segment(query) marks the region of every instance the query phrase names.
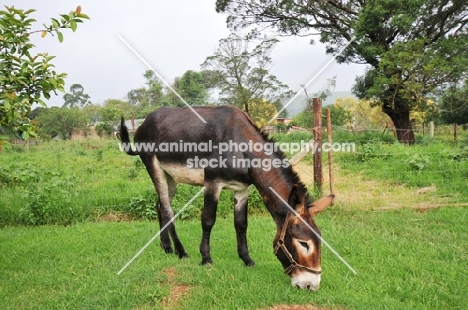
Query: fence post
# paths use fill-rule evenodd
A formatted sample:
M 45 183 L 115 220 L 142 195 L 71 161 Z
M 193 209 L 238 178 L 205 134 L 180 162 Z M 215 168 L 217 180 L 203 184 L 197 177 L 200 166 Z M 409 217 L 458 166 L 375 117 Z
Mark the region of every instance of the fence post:
M 432 121 L 430 121 L 429 126 L 430 136 L 433 137 L 434 135 L 434 122 Z
M 454 123 L 454 141 L 457 142 L 457 125 L 458 124 Z
M 314 140 L 317 146 L 313 155 L 314 175 L 314 183 L 316 188 L 320 195 L 322 194 L 322 102 L 321 98 L 313 98 L 313 114 L 314 118 L 313 131 Z
M 331 194 L 335 194 L 334 183 L 333 163 L 332 144 L 332 132 L 331 117 L 331 113 L 329 108 L 326 109 L 327 127 L 327 135 L 329 146 L 328 155 L 329 173 L 330 193 Z

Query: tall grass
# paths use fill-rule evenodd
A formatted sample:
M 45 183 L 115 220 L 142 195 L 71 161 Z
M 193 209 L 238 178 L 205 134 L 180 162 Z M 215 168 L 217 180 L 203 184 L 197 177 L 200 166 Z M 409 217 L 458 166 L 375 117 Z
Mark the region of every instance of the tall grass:
M 89 220 L 96 220 L 99 216 L 111 212 L 124 212 L 138 219 L 155 219 L 154 207 L 157 197 L 152 183 L 139 157 L 131 157 L 119 151 L 117 140 L 92 140 L 88 141 L 50 141 L 25 149 L 21 147 L 0 153 L 0 226 L 23 224 L 31 225 L 54 224 L 66 225 Z M 175 210 L 182 208 L 189 199 L 194 196 L 198 189 L 189 185 L 180 184 L 173 205 Z M 232 213 L 233 195 L 229 192 L 224 192 L 221 197 L 219 208 L 220 217 Z M 260 196 L 253 190 L 249 201 L 252 212 L 265 212 Z M 198 217 L 204 200 L 198 200 L 181 217 L 186 218 Z
M 94 221 L 102 215 L 111 212 L 123 212 L 134 218 L 151 220 L 155 218 L 154 206 L 157 198 L 151 181 L 139 157 L 131 157 L 119 151 L 117 140 L 89 140 L 87 141 L 49 141 L 26 149 L 18 147 L 0 153 L 0 226 L 24 224 L 29 225 L 55 224 L 66 225 L 90 220 Z M 335 165 L 349 173 L 363 175 L 369 179 L 386 180 L 389 184 L 402 185 L 419 188 L 434 187 L 439 196 L 444 198 L 447 203 L 467 202 L 468 192 L 468 139 L 460 132 L 460 143 L 446 142 L 426 137 L 418 138 L 418 143 L 410 147 L 397 143 L 391 134 L 379 131 L 354 134 L 348 131 L 336 130 L 334 134 L 334 142 L 356 143 L 356 152 L 350 153 L 343 152 L 335 154 Z M 173 204 L 175 210 L 179 210 L 199 189 L 181 184 Z M 287 134 L 273 135 L 277 141 L 286 143 L 308 141 L 313 137 L 310 132 L 294 132 Z M 231 192 L 224 192 L 221 197 L 218 212 L 220 216 L 226 216 L 232 213 L 233 196 Z M 265 208 L 261 198 L 253 188 L 249 202 L 251 213 L 265 213 Z M 202 199 L 197 201 L 182 215 L 183 219 L 198 218 L 203 203 Z M 311 164 L 311 156 L 303 160 L 306 164 Z

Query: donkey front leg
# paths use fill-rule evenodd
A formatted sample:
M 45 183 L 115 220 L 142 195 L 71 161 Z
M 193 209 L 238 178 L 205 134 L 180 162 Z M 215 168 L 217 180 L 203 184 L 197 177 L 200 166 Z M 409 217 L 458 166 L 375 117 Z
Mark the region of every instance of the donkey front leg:
M 248 208 L 248 204 L 249 186 L 246 189 L 234 192 L 234 223 L 236 232 L 237 240 L 237 248 L 238 254 L 246 266 L 255 266 L 254 261 L 250 258 L 248 249 L 246 233 L 248 224 L 247 215 Z
M 201 264 L 204 265 L 213 263 L 210 253 L 210 238 L 212 227 L 214 226 L 216 219 L 217 206 L 219 197 L 221 191 L 221 187 L 215 184 L 209 184 L 205 183 L 204 204 L 201 217 L 202 229 L 203 230 L 201 243 L 200 246 L 200 251 L 202 258 Z

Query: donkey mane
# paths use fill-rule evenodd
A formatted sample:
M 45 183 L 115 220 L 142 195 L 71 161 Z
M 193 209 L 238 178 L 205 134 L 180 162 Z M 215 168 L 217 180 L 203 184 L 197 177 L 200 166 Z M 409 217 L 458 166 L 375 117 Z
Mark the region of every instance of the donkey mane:
M 286 168 L 282 168 L 283 176 L 287 177 L 287 180 L 290 185 L 297 184 L 300 188 L 305 198 L 305 205 L 307 206 L 311 204 L 312 202 L 306 186 L 301 180 L 297 172 L 292 169 L 292 165 L 288 165 Z M 263 138 L 266 142 L 271 143 L 276 143 L 273 137 L 268 134 L 259 128 L 253 121 L 248 114 L 243 111 L 243 112 L 247 119 L 250 123 L 255 129 Z M 286 156 L 283 151 L 278 148 L 274 150 L 273 154 L 282 160 L 286 158 Z

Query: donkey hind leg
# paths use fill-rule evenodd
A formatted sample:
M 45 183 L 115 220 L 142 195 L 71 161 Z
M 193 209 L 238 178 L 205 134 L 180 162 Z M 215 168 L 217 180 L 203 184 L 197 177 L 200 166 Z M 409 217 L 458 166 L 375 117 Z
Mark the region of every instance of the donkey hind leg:
M 189 257 L 184 248 L 177 234 L 174 221 L 165 229 L 170 233 L 170 235 L 174 243 L 175 254 L 179 256 L 179 258 L 187 258 Z M 176 192 L 177 184 L 174 180 L 170 175 L 166 174 L 166 178 L 168 186 L 169 198 L 170 206 L 171 204 Z M 172 211 L 172 206 L 171 209 Z
M 210 237 L 212 228 L 215 224 L 217 207 L 219 197 L 222 187 L 214 183 L 210 184 L 205 182 L 204 205 L 202 212 L 201 218 L 202 228 L 202 238 L 200 246 L 200 251 L 202 258 L 201 264 L 204 265 L 213 263 L 210 253 Z
M 180 258 L 187 257 L 187 255 L 175 231 L 175 227 L 173 222 L 171 221 L 175 215 L 171 206 L 171 202 L 175 194 L 176 184 L 172 177 L 164 172 L 155 156 L 152 156 L 152 158 L 142 157 L 158 194 L 158 201 L 156 207 L 158 215 L 159 224 L 161 229 L 170 223 L 164 230 L 161 230 L 160 237 L 161 246 L 166 253 L 173 253 L 171 242 L 169 235 L 173 238 L 176 253 Z
M 234 191 L 234 223 L 236 232 L 237 242 L 237 247 L 238 255 L 242 260 L 246 266 L 255 266 L 254 261 L 250 258 L 248 249 L 246 233 L 248 224 L 247 215 L 248 207 L 248 203 L 249 187 L 238 191 Z

